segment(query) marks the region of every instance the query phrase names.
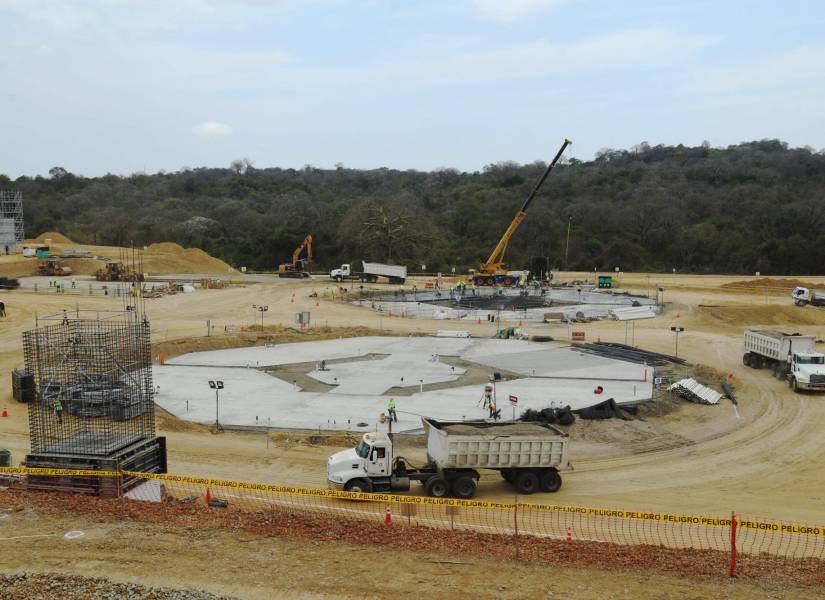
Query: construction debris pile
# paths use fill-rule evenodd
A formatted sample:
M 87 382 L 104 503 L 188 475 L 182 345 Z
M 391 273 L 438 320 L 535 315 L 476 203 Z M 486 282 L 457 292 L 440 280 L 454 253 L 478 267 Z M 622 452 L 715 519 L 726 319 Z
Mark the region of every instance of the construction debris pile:
M 680 397 L 695 403 L 713 405 L 717 404 L 722 394 L 702 384 L 691 378 L 687 378 L 676 382 L 668 387 L 668 391 Z
M 526 409 L 520 417 L 520 421 L 531 422 L 539 422 L 569 426 L 574 424 L 575 420 L 575 416 L 569 405 L 559 408 L 552 407 L 539 410 Z

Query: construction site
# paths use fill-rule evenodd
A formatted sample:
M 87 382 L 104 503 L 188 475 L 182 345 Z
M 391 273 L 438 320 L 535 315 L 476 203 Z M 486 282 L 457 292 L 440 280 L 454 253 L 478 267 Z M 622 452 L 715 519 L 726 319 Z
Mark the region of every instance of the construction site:
M 270 273 L 244 274 L 202 252 L 168 244 L 126 249 L 77 244 L 57 233 L 13 241 L 15 252 L 0 257 L 0 274 L 19 283 L 3 293 L 1 366 L 3 458 L 0 526 L 18 550 L 4 561 L 14 571 L 33 561 L 73 577 L 93 575 L 160 586 L 184 586 L 228 597 L 359 596 L 338 563 L 353 548 L 402 574 L 376 597 L 419 595 L 435 584 L 421 573 L 447 577 L 436 596 L 460 591 L 450 574 L 502 569 L 523 583 L 493 584 L 489 597 L 518 597 L 537 593 L 552 564 L 556 589 L 568 597 L 661 597 L 661 590 L 708 592 L 723 578 L 740 577 L 726 597 L 819 598 L 825 557 L 820 508 L 825 482 L 817 475 L 825 444 L 819 432 L 825 413 L 818 391 L 825 388 L 825 368 L 817 334 L 825 322 L 815 291 L 825 280 L 642 273 L 513 272 L 503 262 L 508 244 L 566 145 L 566 140 L 486 261 L 466 275 L 416 274 L 400 266 L 365 262 L 314 273 L 312 235 Z M 273 594 L 268 563 L 274 559 L 295 566 Z M 310 555 L 316 577 L 305 579 L 297 567 Z M 66 551 L 85 559 L 58 567 Z M 231 559 L 203 561 L 213 551 Z M 656 586 L 636 586 L 639 575 Z

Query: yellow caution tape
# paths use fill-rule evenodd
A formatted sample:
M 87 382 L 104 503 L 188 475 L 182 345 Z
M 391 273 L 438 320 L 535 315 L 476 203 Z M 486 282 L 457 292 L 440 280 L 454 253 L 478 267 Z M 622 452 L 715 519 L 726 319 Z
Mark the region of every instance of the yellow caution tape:
M 210 487 L 319 498 L 340 499 L 410 505 L 422 505 L 442 507 L 460 507 L 472 509 L 515 510 L 530 510 L 619 519 L 649 521 L 667 524 L 731 527 L 731 519 L 727 518 L 586 507 L 553 504 L 507 503 L 449 498 L 438 498 L 377 493 L 347 492 L 327 489 L 244 482 L 187 476 L 125 471 L 99 471 L 60 469 L 43 469 L 16 467 L 0 467 L 0 474 L 13 474 L 106 477 L 126 476 L 160 481 L 172 484 L 181 483 Z M 804 535 L 825 536 L 825 527 L 777 522 L 757 521 L 744 519 L 736 521 L 738 528 Z

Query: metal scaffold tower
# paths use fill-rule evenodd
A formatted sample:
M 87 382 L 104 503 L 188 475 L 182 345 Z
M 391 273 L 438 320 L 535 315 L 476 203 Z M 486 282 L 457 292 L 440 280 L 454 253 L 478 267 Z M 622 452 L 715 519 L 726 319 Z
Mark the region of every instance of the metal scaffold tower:
M 18 244 L 22 244 L 24 240 L 23 199 L 22 192 L 9 190 L 0 190 L 0 252 L 4 252 L 7 246 L 10 252 L 15 251 Z

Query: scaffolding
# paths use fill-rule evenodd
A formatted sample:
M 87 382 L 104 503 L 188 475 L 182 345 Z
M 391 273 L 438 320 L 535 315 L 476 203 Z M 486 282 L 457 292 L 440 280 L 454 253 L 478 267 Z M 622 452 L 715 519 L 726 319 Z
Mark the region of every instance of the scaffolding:
M 23 199 L 22 191 L 0 190 L 0 252 L 15 252 L 18 244 L 22 244 L 24 240 Z
M 90 457 L 112 457 L 135 443 L 155 439 L 155 427 L 149 321 L 134 310 L 106 312 L 77 310 L 39 317 L 36 328 L 22 333 L 26 370 L 33 375 L 36 388 L 35 401 L 28 404 L 32 453 L 42 455 L 78 455 Z

